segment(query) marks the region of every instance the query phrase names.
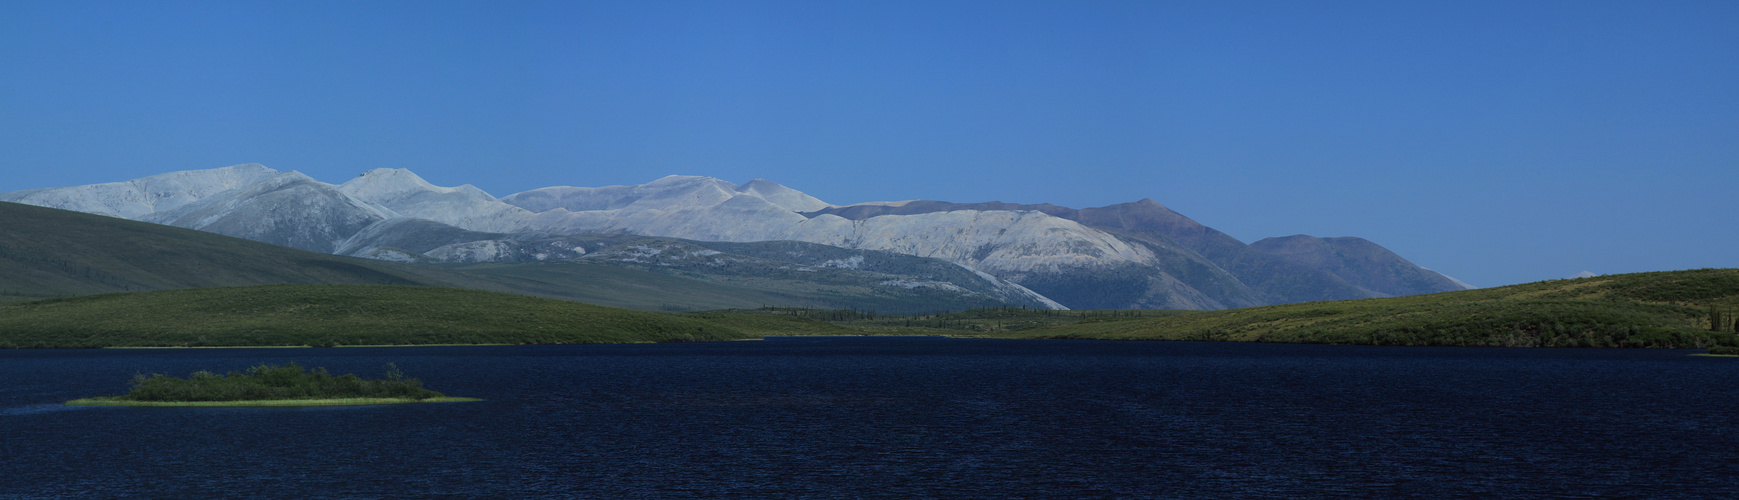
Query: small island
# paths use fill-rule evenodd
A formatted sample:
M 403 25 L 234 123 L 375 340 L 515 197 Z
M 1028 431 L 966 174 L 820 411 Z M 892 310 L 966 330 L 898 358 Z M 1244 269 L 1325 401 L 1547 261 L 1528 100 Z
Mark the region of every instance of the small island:
M 195 372 L 185 379 L 156 374 L 149 376 L 137 373 L 130 382 L 133 388 L 125 395 L 86 398 L 69 401 L 64 404 L 83 406 L 331 406 L 480 401 L 476 398 L 449 397 L 423 387 L 419 379 L 405 377 L 395 364 L 387 363 L 385 379 L 366 380 L 351 374 L 332 376 L 323 367 L 308 371 L 293 362 L 282 366 L 259 364 L 239 373 L 234 371 L 221 375 L 206 371 Z

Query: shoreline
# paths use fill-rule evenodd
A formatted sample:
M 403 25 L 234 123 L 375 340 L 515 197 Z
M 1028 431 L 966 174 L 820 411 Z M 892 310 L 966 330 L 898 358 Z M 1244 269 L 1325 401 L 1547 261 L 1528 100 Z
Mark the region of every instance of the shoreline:
M 986 334 L 955 334 L 861 333 L 859 334 L 775 335 L 696 342 L 719 342 L 764 341 L 771 339 L 830 338 L 854 338 L 875 337 L 1016 340 L 1077 340 L 1123 342 L 1218 342 L 1229 343 L 1368 346 L 1379 347 L 1459 347 L 1482 348 L 1654 350 L 1690 350 L 1695 348 L 1610 347 L 1529 346 L 1523 347 L 1501 346 L 1393 345 L 1350 343 L 1346 344 L 1326 344 L 1307 342 L 1281 342 L 1258 340 L 1203 340 L 1156 338 L 1109 338 L 1026 336 Z M 433 344 L 401 344 L 337 345 L 329 348 L 434 347 L 538 346 L 656 344 L 665 342 L 617 342 L 613 343 L 591 343 L 557 344 L 491 343 L 471 344 L 455 343 Z M 275 349 L 328 348 L 303 345 L 273 345 L 239 346 L 113 346 L 97 347 L 92 349 L 142 350 L 163 349 Z M 1691 356 L 1724 357 L 1739 357 L 1739 355 L 1711 354 L 1706 352 L 1687 354 Z M 47 348 L 52 349 L 80 349 L 76 348 Z
M 497 343 L 469 344 L 449 343 L 447 344 L 370 344 L 323 346 L 295 345 L 221 346 L 112 346 L 100 347 L 96 349 L 256 349 L 271 348 L 294 349 L 308 348 L 313 349 L 360 347 L 454 347 L 487 346 L 534 345 L 540 344 L 519 344 Z
M 67 401 L 62 405 L 73 406 L 116 406 L 139 407 L 299 407 L 322 406 L 354 406 L 400 404 L 460 402 L 484 401 L 479 398 L 455 397 L 437 397 L 424 399 L 394 398 L 340 398 L 318 399 L 263 400 L 227 401 L 137 401 L 111 400 L 104 398 L 84 398 Z

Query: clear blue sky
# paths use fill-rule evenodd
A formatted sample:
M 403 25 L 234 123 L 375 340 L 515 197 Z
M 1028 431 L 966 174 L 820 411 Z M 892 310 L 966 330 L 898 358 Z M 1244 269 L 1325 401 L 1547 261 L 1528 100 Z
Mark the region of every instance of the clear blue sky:
M 1739 2 L 1393 2 L 891 2 L 153 2 L 5 1 L 0 13 L 0 191 L 124 180 L 158 173 L 256 162 L 338 183 L 374 167 L 408 168 L 441 185 L 473 184 L 499 196 L 543 186 L 637 184 L 671 174 L 707 175 L 738 182 L 765 177 L 837 204 L 882 200 L 1003 201 L 1089 207 L 1150 198 L 1245 241 L 1294 234 L 1366 237 L 1426 266 L 1483 287 L 1562 277 L 1584 270 L 1609 273 L 1739 265 Z

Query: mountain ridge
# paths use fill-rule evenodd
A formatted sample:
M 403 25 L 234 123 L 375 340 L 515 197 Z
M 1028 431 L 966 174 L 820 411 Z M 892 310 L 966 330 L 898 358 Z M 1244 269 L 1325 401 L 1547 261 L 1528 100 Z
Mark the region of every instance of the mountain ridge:
M 284 284 L 307 285 L 402 285 L 459 288 L 546 297 L 641 310 L 745 309 L 766 306 L 874 310 L 901 313 L 1017 304 L 1044 307 L 1040 300 L 1022 296 L 1018 286 L 971 274 L 949 262 L 908 256 L 865 254 L 815 245 L 805 251 L 856 260 L 863 265 L 836 269 L 824 264 L 812 269 L 779 271 L 803 264 L 711 251 L 719 259 L 743 260 L 723 270 L 703 262 L 690 265 L 643 266 L 601 258 L 441 264 L 392 262 L 321 253 L 190 229 L 0 201 L 0 302 L 123 292 Z M 528 246 L 580 245 L 603 250 L 648 239 L 634 236 L 571 235 L 552 239 L 523 241 Z M 778 259 L 778 247 L 752 243 L 729 249 Z M 810 281 L 740 278 L 776 274 L 812 277 Z M 901 286 L 901 282 L 929 282 L 938 285 L 919 289 Z M 447 227 L 432 221 L 410 219 L 405 223 Z M 673 245 L 694 245 L 681 240 L 667 240 Z
M 1070 308 L 1164 308 L 1219 309 L 1288 302 L 1393 296 L 1464 289 L 1458 282 L 1415 265 L 1370 242 L 1333 239 L 1313 253 L 1288 252 L 1288 245 L 1246 244 L 1149 200 L 1079 210 L 1050 204 L 960 203 L 920 200 L 836 206 L 763 178 L 739 184 L 708 177 L 672 175 L 637 186 L 540 188 L 497 198 L 473 186 L 437 187 L 406 169 L 373 169 L 337 186 L 293 172 L 278 172 L 254 163 L 219 169 L 177 172 L 117 183 L 0 193 L 0 199 L 175 225 L 327 253 L 406 261 L 467 262 L 577 259 L 589 249 L 561 242 L 565 234 L 629 234 L 707 242 L 799 241 L 861 251 L 883 251 L 943 259 L 1022 287 Z M 142 192 L 137 186 L 155 186 L 158 191 Z

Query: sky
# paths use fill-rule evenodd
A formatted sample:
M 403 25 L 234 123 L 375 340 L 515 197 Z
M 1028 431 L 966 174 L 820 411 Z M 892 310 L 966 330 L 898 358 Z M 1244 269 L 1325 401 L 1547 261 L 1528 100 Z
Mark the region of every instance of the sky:
M 499 197 L 539 187 L 638 184 L 674 174 L 775 181 L 835 204 L 914 199 L 1050 203 L 1081 208 L 1150 199 L 1246 242 L 1293 234 L 1364 237 L 1424 266 L 1481 287 L 1572 276 L 1739 265 L 1739 6 L 1739 2 L 1467 1 L 1439 2 L 1154 1 L 444 2 L 297 1 L 116 2 L 0 0 L 0 191 L 121 181 L 161 173 L 255 162 L 337 184 L 373 168 L 407 168 L 438 185 L 473 184 Z

